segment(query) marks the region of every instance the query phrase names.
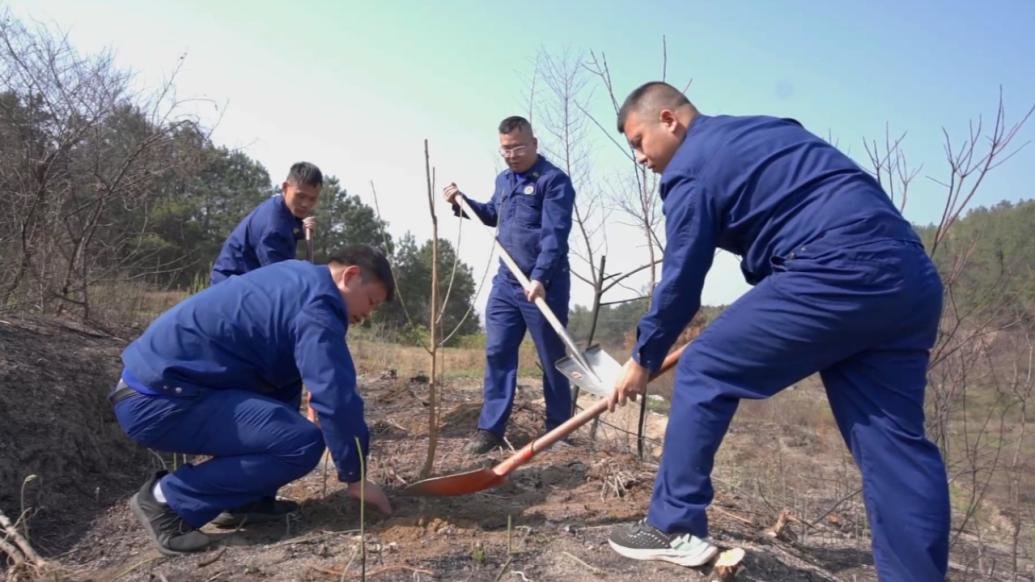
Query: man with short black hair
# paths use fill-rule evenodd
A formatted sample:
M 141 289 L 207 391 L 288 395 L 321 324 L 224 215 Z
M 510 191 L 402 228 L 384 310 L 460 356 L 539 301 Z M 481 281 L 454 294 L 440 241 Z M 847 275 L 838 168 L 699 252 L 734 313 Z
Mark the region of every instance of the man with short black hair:
M 356 372 L 345 339 L 348 325 L 361 323 L 377 306 L 393 298 L 395 283 L 386 257 L 372 247 L 348 246 L 325 266 L 291 259 L 233 278 L 193 295 L 157 318 L 121 355 L 125 366 L 120 381 L 110 397 L 119 424 L 131 439 L 151 449 L 212 457 L 198 465 L 184 464 L 172 473 L 160 471 L 151 476 L 130 503 L 160 552 L 169 555 L 204 550 L 211 540 L 198 529 L 213 520 L 223 526 L 279 519 L 299 508 L 296 503 L 274 499 L 276 489 L 310 472 L 318 463 L 326 445 L 350 496 L 361 495 L 361 464 L 368 452 L 369 432 L 364 419 L 364 403 L 357 391 Z M 387 514 L 392 507 L 380 487 L 366 482 L 364 498 Z M 316 426 L 298 413 L 303 380 L 320 421 Z
M 565 173 L 537 153 L 538 142 L 528 121 L 518 115 L 504 119 L 499 126 L 500 151 L 509 169 L 497 175 L 494 194 L 488 202 L 482 203 L 468 199 L 453 182 L 444 188 L 444 196 L 460 216 L 455 197 L 463 196 L 484 225 L 498 227 L 497 239 L 532 282 L 527 293 L 503 264 L 495 277 L 486 309 L 487 363 L 484 381 L 484 400 L 477 431 L 467 450 L 473 454 L 483 454 L 501 445 L 516 390 L 519 347 L 527 329 L 531 335 L 543 367 L 543 389 L 546 405 L 546 429 L 553 429 L 571 416 L 571 395 L 568 380 L 554 368 L 554 362 L 565 355 L 564 344 L 532 301 L 541 296 L 563 325 L 567 323 L 570 286 L 568 244 L 575 193 L 570 179 Z
M 286 179 L 281 186 L 282 193 L 271 197 L 257 207 L 238 224 L 227 239 L 214 263 L 211 275 L 211 284 L 216 284 L 234 275 L 240 275 L 270 264 L 296 258 L 297 241 L 304 237 L 305 230 L 311 233 L 315 230 L 315 218 L 308 214 L 317 206 L 324 179 L 319 168 L 307 161 L 293 164 Z
M 881 580 L 944 581 L 948 557 L 949 501 L 945 467 L 937 447 L 925 437 L 923 402 L 930 348 L 936 339 L 942 302 L 942 281 L 913 229 L 894 206 L 877 181 L 842 153 L 791 119 L 702 115 L 677 88 L 655 81 L 633 91 L 620 110 L 618 127 L 635 151 L 637 162 L 662 175 L 659 183 L 667 234 L 662 278 L 653 294 L 650 310 L 639 322 L 635 347 L 612 396 L 611 407 L 644 394 L 646 383 L 700 306 L 701 290 L 717 247 L 742 256 L 741 271 L 754 288 L 731 305 L 685 350 L 678 365 L 662 458 L 648 515 L 644 521 L 616 528 L 608 541 L 623 556 L 697 566 L 707 563 L 719 550 L 708 541 L 707 507 L 714 498 L 710 475 L 718 448 L 741 399 L 764 399 L 814 373 L 820 373 L 836 422 L 861 471 L 877 572 Z

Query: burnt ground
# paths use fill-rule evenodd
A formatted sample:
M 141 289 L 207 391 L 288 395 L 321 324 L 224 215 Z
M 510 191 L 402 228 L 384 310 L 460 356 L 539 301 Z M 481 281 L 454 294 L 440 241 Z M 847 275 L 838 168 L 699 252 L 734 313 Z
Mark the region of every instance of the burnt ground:
M 606 429 L 591 440 L 588 428 L 581 429 L 570 441 L 541 454 L 500 488 L 464 497 L 431 499 L 402 497 L 399 489 L 417 479 L 427 451 L 428 384 L 383 370 L 362 370 L 361 387 L 373 436 L 368 476 L 386 487 L 396 511 L 386 517 L 369 508 L 361 525 L 359 503 L 347 497 L 331 470 L 318 469 L 280 492 L 302 503 L 301 516 L 281 523 L 213 531 L 219 538 L 218 548 L 196 556 L 164 558 L 152 547 L 126 502 L 152 469 L 173 462 L 172 457 L 140 449 L 122 435 L 104 398 L 119 370 L 118 353 L 127 340 L 53 320 L 0 315 L 0 508 L 13 520 L 22 514 L 32 545 L 48 562 L 43 571 L 8 567 L 0 573 L 11 579 L 128 580 L 316 580 L 360 579 L 364 566 L 360 548 L 365 537 L 365 575 L 372 580 L 634 580 L 709 579 L 709 574 L 666 564 L 636 562 L 619 557 L 605 541 L 612 525 L 641 518 L 649 502 L 656 463 L 639 460 L 623 439 L 609 437 Z M 797 536 L 790 525 L 778 539 L 766 535 L 772 516 L 751 493 L 721 484 L 711 513 L 713 534 L 721 545 L 742 547 L 749 552 L 737 580 L 876 580 L 865 533 L 838 523 L 836 511 Z M 461 450 L 475 423 L 480 401 L 479 383 L 466 380 L 441 387 L 441 433 L 434 473 L 446 474 L 491 464 L 495 459 L 470 460 Z M 541 396 L 532 380 L 523 380 L 508 436 L 517 448 L 539 433 L 543 422 Z

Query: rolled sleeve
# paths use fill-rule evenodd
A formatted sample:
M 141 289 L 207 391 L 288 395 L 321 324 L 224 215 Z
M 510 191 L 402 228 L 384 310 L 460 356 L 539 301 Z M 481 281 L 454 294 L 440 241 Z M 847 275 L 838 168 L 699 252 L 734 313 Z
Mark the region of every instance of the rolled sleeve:
M 667 193 L 663 207 L 666 221 L 666 245 L 662 266 L 662 277 L 653 293 L 650 309 L 637 325 L 637 341 L 632 356 L 640 364 L 651 371 L 657 370 L 675 341 L 699 309 L 704 280 L 713 260 L 717 238 L 717 212 L 710 201 L 690 177 L 675 177 L 667 186 Z

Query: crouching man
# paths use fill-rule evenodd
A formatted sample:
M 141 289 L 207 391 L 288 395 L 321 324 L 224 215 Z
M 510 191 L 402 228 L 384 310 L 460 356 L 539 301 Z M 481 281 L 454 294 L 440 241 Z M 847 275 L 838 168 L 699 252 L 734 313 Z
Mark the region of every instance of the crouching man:
M 360 497 L 361 465 L 368 451 L 369 433 L 364 418 L 364 404 L 356 389 L 356 372 L 345 339 L 348 325 L 359 323 L 394 294 L 394 281 L 386 258 L 372 247 L 348 246 L 323 266 L 292 259 L 253 271 L 191 296 L 159 317 L 123 353 L 124 371 L 110 398 L 119 424 L 130 438 L 146 447 L 168 452 L 212 456 L 207 461 L 153 474 L 129 503 L 162 554 L 172 555 L 204 550 L 211 539 L 198 529 L 211 521 L 234 523 L 279 519 L 299 506 L 273 497 L 278 488 L 309 473 L 318 464 L 326 444 L 349 495 Z M 302 382 L 308 387 L 319 421 L 319 428 L 298 413 Z M 376 484 L 365 483 L 365 500 L 387 514 L 392 510 L 387 497 Z

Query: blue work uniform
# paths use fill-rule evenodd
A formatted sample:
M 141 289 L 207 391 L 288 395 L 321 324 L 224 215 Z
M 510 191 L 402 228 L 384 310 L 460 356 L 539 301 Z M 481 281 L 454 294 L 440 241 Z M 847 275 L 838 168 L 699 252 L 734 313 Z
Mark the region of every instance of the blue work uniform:
M 243 219 L 233 230 L 225 242 L 214 264 L 211 275 L 211 284 L 217 284 L 233 275 L 241 275 L 267 265 L 296 258 L 297 241 L 302 237 L 303 227 L 302 220 L 294 216 L 288 208 L 282 195 L 274 195 L 258 206 Z
M 497 240 L 509 252 L 524 274 L 544 285 L 546 302 L 562 324 L 567 325 L 570 293 L 570 271 L 568 259 L 568 244 L 575 193 L 569 176 L 540 155 L 531 168 L 520 174 L 508 169 L 497 176 L 492 199 L 485 204 L 467 199 L 471 207 L 485 225 L 498 227 Z M 484 400 L 477 427 L 502 437 L 511 411 L 516 388 L 519 347 L 527 328 L 531 335 L 543 368 L 543 388 L 546 406 L 546 428 L 550 429 L 564 422 L 571 416 L 571 393 L 568 380 L 554 366 L 555 361 L 565 356 L 565 345 L 533 302 L 528 301 L 520 284 L 501 261 L 486 307 L 487 361 L 483 390 Z M 454 204 L 454 211 L 458 216 L 461 210 Z
M 818 371 L 840 430 L 861 471 L 876 566 L 882 581 L 944 581 L 947 567 L 949 508 L 946 472 L 938 448 L 925 437 L 923 403 L 929 352 L 936 339 L 942 300 L 941 279 L 914 231 L 873 178 L 835 148 L 786 118 L 697 116 L 659 181 L 667 234 L 662 277 L 648 312 L 639 323 L 633 358 L 652 371 L 658 368 L 671 346 L 699 308 L 703 283 L 717 247 L 742 256 L 741 270 L 753 288 L 724 311 L 684 352 L 678 366 L 663 454 L 647 520 L 663 531 L 707 535 L 706 507 L 714 498 L 710 475 L 717 450 L 741 398 L 763 399 Z
M 279 487 L 309 473 L 318 463 L 326 443 L 342 482 L 360 481 L 360 455 L 367 453 L 369 440 L 362 399 L 356 390 L 356 373 L 345 339 L 348 323 L 346 305 L 327 267 L 293 259 L 235 277 L 188 298 L 160 316 L 123 353 L 123 382 L 139 393 L 115 404 L 116 418 L 129 437 L 147 447 L 170 452 L 211 455 L 211 459 L 197 465 L 183 465 L 160 482 L 170 507 L 191 526 L 200 527 L 224 510 L 236 508 L 274 494 Z M 311 393 L 311 405 L 319 415 L 320 428 L 298 413 L 302 381 Z

